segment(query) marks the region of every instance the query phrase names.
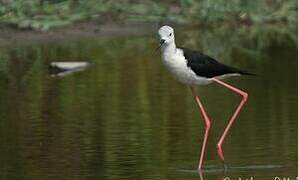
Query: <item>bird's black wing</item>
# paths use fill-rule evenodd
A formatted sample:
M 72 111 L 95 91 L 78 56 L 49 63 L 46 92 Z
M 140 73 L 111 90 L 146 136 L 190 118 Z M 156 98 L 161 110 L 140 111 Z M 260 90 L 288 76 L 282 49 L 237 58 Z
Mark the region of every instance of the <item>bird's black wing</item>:
M 249 73 L 230 66 L 225 65 L 206 55 L 197 51 L 195 51 L 185 48 L 181 48 L 187 61 L 187 66 L 191 68 L 196 74 L 197 75 L 203 77 L 210 78 L 223 75 L 230 74 L 235 74 L 235 73 L 239 74 L 243 74 L 252 75 Z

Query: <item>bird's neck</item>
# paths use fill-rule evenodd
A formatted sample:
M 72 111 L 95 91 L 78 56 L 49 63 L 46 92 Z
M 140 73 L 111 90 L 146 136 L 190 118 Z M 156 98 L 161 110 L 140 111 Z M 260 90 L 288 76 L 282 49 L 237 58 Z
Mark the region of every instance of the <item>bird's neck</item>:
M 168 55 L 177 53 L 176 52 L 176 46 L 174 42 L 172 43 L 166 44 L 163 46 L 162 46 L 161 50 L 163 55 Z

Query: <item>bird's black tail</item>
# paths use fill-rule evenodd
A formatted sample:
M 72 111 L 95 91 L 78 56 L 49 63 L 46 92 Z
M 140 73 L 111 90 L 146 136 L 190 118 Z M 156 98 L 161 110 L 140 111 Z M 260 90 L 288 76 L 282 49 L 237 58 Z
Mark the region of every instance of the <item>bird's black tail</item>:
M 245 71 L 241 71 L 240 73 L 241 75 L 245 75 L 258 76 L 256 74 Z

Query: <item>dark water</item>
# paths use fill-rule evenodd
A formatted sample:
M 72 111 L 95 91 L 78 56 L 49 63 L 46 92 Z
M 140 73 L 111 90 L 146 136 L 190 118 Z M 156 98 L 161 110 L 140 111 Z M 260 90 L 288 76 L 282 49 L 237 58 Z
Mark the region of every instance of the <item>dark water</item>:
M 174 81 L 162 66 L 158 53 L 153 53 L 157 42 L 154 34 L 149 33 L 145 35 L 113 37 L 93 37 L 75 40 L 66 40 L 53 43 L 36 43 L 4 48 L 0 50 L 0 179 L 167 179 L 201 179 L 196 169 L 203 133 L 203 123 L 194 103 L 189 88 Z M 215 145 L 218 138 L 240 98 L 227 90 L 215 84 L 196 88 L 213 122 L 206 155 L 205 170 L 201 177 L 208 180 L 245 178 L 268 179 L 287 177 L 295 180 L 298 175 L 298 74 L 297 45 L 283 37 L 267 34 L 255 35 L 238 33 L 231 30 L 216 32 L 215 31 L 177 31 L 177 43 L 202 50 L 226 63 L 249 70 L 259 75 L 255 77 L 233 77 L 226 81 L 249 92 L 250 98 L 235 123 L 223 146 L 228 170 L 224 172 L 216 154 Z M 60 78 L 54 78 L 49 75 L 48 64 L 53 61 L 88 61 L 96 64 L 91 69 Z

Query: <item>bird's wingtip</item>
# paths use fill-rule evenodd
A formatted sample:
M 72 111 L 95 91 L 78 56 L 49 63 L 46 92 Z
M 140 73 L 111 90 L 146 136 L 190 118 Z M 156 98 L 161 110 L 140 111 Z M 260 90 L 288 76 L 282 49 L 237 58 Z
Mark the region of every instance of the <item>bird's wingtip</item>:
M 239 74 L 245 75 L 256 76 L 257 76 L 257 74 L 244 71 Z

